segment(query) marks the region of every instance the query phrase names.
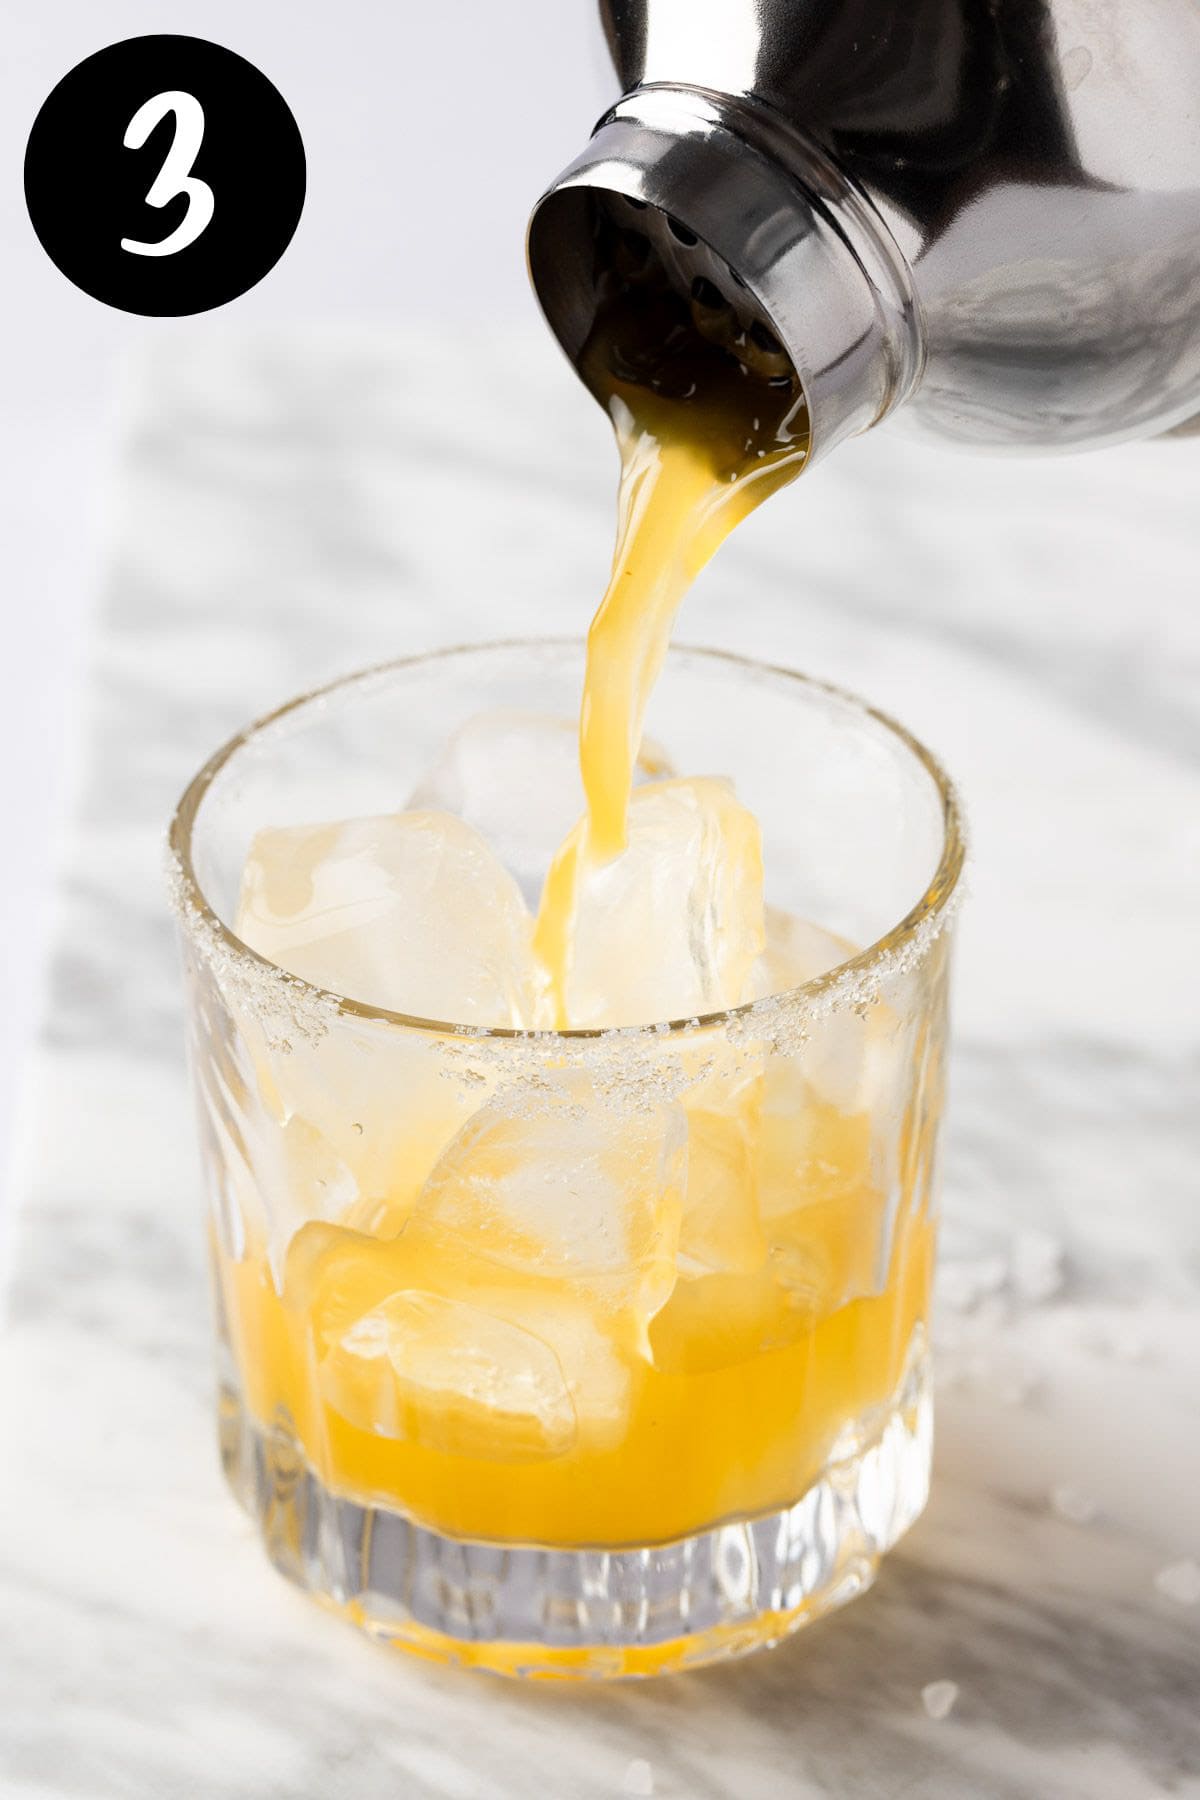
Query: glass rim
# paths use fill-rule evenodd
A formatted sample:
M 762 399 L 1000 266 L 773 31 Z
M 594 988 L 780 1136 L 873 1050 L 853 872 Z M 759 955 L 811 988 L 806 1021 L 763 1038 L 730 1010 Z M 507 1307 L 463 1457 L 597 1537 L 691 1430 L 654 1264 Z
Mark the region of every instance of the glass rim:
M 813 1009 L 814 1015 L 831 1010 L 839 992 L 866 993 L 893 969 L 913 967 L 949 920 L 966 857 L 964 817 L 955 786 L 933 752 L 892 716 L 837 684 L 783 666 L 712 647 L 673 643 L 667 657 L 686 656 L 774 678 L 840 701 L 883 727 L 913 755 L 933 781 L 941 806 L 943 835 L 940 859 L 927 887 L 904 916 L 860 952 L 802 984 L 708 1013 L 633 1025 L 558 1029 L 457 1023 L 374 1006 L 319 986 L 252 950 L 219 916 L 203 891 L 192 861 L 193 834 L 202 803 L 219 774 L 245 746 L 298 712 L 340 691 L 429 663 L 501 651 L 552 649 L 583 652 L 583 641 L 562 635 L 483 640 L 412 653 L 352 671 L 293 697 L 252 721 L 223 743 L 193 776 L 178 802 L 167 832 L 176 907 L 184 930 L 194 939 L 200 931 L 248 971 L 268 971 L 286 981 L 288 989 L 342 1015 L 444 1038 L 576 1045 L 619 1037 L 682 1037 L 733 1024 L 743 1029 L 785 1011 Z

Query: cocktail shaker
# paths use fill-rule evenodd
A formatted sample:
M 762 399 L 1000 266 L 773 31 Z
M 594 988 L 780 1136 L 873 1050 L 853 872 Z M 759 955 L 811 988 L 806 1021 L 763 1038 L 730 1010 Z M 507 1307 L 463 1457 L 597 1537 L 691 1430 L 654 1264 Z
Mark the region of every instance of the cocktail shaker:
M 895 414 L 950 445 L 1038 450 L 1085 448 L 1200 424 L 1200 4 L 1195 0 L 601 0 L 601 18 L 624 93 L 537 205 L 528 232 L 531 279 L 552 329 L 578 368 L 616 245 L 634 243 L 656 257 L 701 321 L 725 305 L 768 346 L 782 345 L 805 390 L 814 456 Z

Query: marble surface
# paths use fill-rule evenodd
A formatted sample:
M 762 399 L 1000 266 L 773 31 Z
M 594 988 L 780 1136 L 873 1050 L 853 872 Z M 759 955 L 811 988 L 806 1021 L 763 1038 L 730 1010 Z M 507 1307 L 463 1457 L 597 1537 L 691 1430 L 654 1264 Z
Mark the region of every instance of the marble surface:
M 175 950 L 159 877 L 160 830 L 187 775 L 232 728 L 294 690 L 395 651 L 523 630 L 581 631 L 600 584 L 611 524 L 612 461 L 602 422 L 540 336 L 483 344 L 329 334 L 220 341 L 148 363 L 126 421 L 122 498 L 91 682 L 88 764 L 61 888 L 57 951 L 24 1139 L 17 1229 L 0 1351 L 0 1793 L 8 1800 L 345 1800 L 652 1794 L 678 1800 L 835 1795 L 1131 1800 L 1200 1794 L 1200 1364 L 1196 934 L 1200 908 L 1200 448 L 1154 444 L 1071 461 L 994 463 L 911 449 L 896 427 L 845 449 L 752 521 L 690 600 L 681 635 L 793 663 L 866 692 L 924 735 L 961 780 L 975 826 L 972 893 L 961 927 L 952 1107 L 946 1142 L 936 1482 L 930 1508 L 863 1600 L 766 1657 L 634 1689 L 524 1688 L 435 1669 L 372 1648 L 278 1579 L 222 1485 L 215 1455 L 199 1179 L 184 1077 Z M 949 1716 L 930 1718 L 921 1691 L 939 1680 L 958 1684 Z

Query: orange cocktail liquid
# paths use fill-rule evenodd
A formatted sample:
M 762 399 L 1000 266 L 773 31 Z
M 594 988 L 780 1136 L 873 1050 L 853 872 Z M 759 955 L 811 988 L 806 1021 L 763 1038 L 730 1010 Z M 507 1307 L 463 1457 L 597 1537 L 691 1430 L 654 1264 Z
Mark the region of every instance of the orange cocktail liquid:
M 591 1418 L 583 1395 L 577 1427 L 558 1446 L 529 1435 L 528 1420 L 479 1398 L 415 1383 L 338 1348 L 351 1325 L 394 1295 L 437 1295 L 448 1310 L 424 1326 L 435 1334 L 481 1314 L 521 1323 L 581 1302 L 559 1282 L 504 1271 L 474 1254 L 470 1237 L 404 1228 L 430 1160 L 423 1145 L 365 1230 L 309 1223 L 293 1239 L 279 1286 L 265 1254 L 251 1245 L 240 1262 L 218 1257 L 222 1302 L 248 1409 L 266 1427 L 283 1408 L 317 1476 L 330 1491 L 393 1508 L 451 1536 L 552 1546 L 644 1546 L 790 1505 L 817 1478 L 848 1423 L 867 1419 L 898 1391 L 911 1345 L 926 1316 L 932 1257 L 932 1225 L 906 1196 L 891 1222 L 871 1168 L 871 1117 L 841 1111 L 808 1084 L 799 1059 L 780 1055 L 685 1103 L 691 1128 L 685 1206 L 706 1183 L 724 1238 L 721 1272 L 682 1270 L 650 1318 L 595 1304 L 581 1361 L 600 1354 L 622 1397 L 620 1416 Z M 621 853 L 645 707 L 682 593 L 734 525 L 801 468 L 807 443 L 796 390 L 772 388 L 752 414 L 733 375 L 692 409 L 615 377 L 607 382 L 622 460 L 619 530 L 611 583 L 590 630 L 580 752 L 589 813 L 558 855 L 547 879 L 534 940 L 547 975 L 551 1024 L 566 1025 L 563 995 L 575 894 L 590 869 Z
M 793 1176 L 805 1197 L 792 1222 L 796 1252 L 817 1272 L 809 1305 L 792 1306 L 769 1272 L 683 1281 L 650 1327 L 650 1358 L 618 1338 L 613 1349 L 630 1374 L 628 1409 L 618 1437 L 592 1442 L 585 1433 L 561 1456 L 523 1460 L 502 1419 L 436 1418 L 401 1440 L 348 1423 L 344 1396 L 315 1364 L 333 1331 L 399 1288 L 478 1293 L 468 1261 L 404 1242 L 357 1241 L 321 1224 L 304 1227 L 292 1249 L 285 1293 L 278 1295 L 264 1257 L 222 1263 L 223 1293 L 247 1408 L 266 1425 L 283 1405 L 317 1476 L 332 1491 L 397 1508 L 447 1535 L 564 1547 L 646 1545 L 788 1506 L 817 1478 L 843 1426 L 885 1404 L 900 1386 L 913 1331 L 925 1318 L 932 1267 L 932 1228 L 926 1218 L 911 1219 L 899 1229 L 883 1291 L 823 1310 L 823 1296 L 842 1293 L 856 1257 L 875 1253 L 879 1207 L 861 1158 L 867 1122 L 826 1113 L 809 1121 L 822 1141 L 811 1165 Z M 508 1287 L 515 1317 L 523 1290 Z M 536 1304 L 548 1297 L 528 1284 Z

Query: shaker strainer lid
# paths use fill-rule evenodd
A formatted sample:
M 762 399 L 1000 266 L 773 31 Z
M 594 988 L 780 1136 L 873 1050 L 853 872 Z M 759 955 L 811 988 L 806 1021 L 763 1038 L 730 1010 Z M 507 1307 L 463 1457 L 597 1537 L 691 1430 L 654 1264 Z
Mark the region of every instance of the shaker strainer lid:
M 797 373 L 765 310 L 735 269 L 692 230 L 671 214 L 632 196 L 609 192 L 593 192 L 595 254 L 594 284 L 598 296 L 607 296 L 622 288 L 630 295 L 656 287 L 670 289 L 685 305 L 693 327 L 700 337 L 730 354 L 753 375 L 777 387 L 798 388 Z
M 639 257 L 685 313 L 676 322 L 698 345 L 715 343 L 731 350 L 748 374 L 792 383 L 807 422 L 808 461 L 877 422 L 911 393 L 922 372 L 921 345 L 903 261 L 882 226 L 824 154 L 794 136 L 779 145 L 728 96 L 657 85 L 627 93 L 600 121 L 590 141 L 535 205 L 528 231 L 530 277 L 546 319 L 576 371 L 601 400 L 605 395 L 583 364 L 611 271 L 629 283 L 631 305 L 641 304 L 635 276 Z

